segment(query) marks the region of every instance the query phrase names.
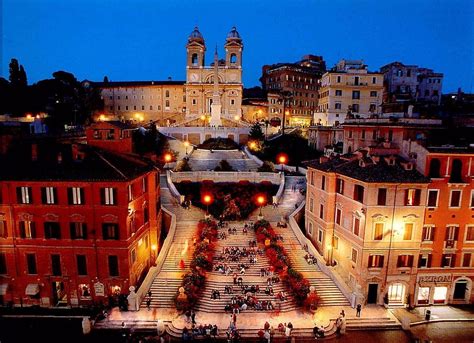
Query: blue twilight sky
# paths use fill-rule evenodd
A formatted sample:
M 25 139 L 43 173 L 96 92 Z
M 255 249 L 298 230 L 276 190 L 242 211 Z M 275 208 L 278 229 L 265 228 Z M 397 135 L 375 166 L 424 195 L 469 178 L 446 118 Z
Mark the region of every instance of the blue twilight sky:
M 170 76 L 175 80 L 184 80 L 186 56 L 185 46 L 187 38 L 195 25 L 199 26 L 207 45 L 207 64 L 211 61 L 216 43 L 222 55 L 225 36 L 235 24 L 244 41 L 244 85 L 248 87 L 258 85 L 262 65 L 287 61 L 292 62 L 309 53 L 323 56 L 329 68 L 341 58 L 365 60 L 371 70 L 376 70 L 383 65 L 396 60 L 431 68 L 445 75 L 444 92 L 454 91 L 460 86 L 466 91 L 474 92 L 473 31 L 473 0 L 373 0 L 360 1 L 338 0 L 299 0 L 283 1 L 231 0 L 0 0 L 2 28 L 0 50 L 1 75 L 8 78 L 8 64 L 11 58 L 17 58 L 26 70 L 29 83 L 50 77 L 55 70 L 71 71 L 78 79 L 101 81 L 106 74 L 111 81 L 128 80 L 163 80 Z

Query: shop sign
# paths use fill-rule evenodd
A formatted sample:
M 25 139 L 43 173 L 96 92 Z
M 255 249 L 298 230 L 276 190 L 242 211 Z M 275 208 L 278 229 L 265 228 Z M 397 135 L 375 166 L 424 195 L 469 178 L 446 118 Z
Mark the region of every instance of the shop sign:
M 105 296 L 105 289 L 104 284 L 98 282 L 94 284 L 94 289 L 96 297 L 97 296 Z
M 418 275 L 418 282 L 421 283 L 451 283 L 452 281 L 452 275 L 450 274 L 436 274 L 432 275 Z

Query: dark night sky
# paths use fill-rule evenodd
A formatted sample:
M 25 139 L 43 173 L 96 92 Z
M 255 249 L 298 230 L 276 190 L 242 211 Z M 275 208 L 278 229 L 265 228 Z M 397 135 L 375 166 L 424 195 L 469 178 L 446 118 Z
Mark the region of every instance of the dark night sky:
M 1 59 L 1 75 L 8 78 L 8 61 L 14 56 L 24 65 L 30 83 L 49 77 L 54 71 L 65 70 L 74 73 L 78 79 L 102 80 L 105 74 L 113 81 L 124 80 L 162 80 L 170 76 L 176 80 L 185 80 L 185 46 L 187 38 L 195 25 L 199 25 L 207 44 L 207 64 L 211 59 L 216 44 L 222 54 L 225 36 L 235 24 L 244 41 L 244 83 L 246 87 L 258 85 L 262 64 L 297 60 L 305 54 L 323 55 L 329 67 L 334 65 L 339 58 L 364 59 L 372 71 L 387 63 L 398 60 L 407 64 L 417 64 L 445 74 L 444 92 L 454 91 L 460 86 L 467 91 L 474 91 L 473 30 L 473 0 L 399 0 L 395 1 L 303 0 L 282 1 L 232 0 L 172 0 L 3 0 L 2 22 L 3 28 Z

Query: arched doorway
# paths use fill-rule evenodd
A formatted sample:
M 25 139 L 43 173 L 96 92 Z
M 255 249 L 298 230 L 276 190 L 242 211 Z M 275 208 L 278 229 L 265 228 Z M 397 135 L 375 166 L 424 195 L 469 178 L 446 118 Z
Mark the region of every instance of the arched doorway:
M 454 283 L 453 294 L 452 299 L 454 303 L 461 303 L 468 302 L 470 297 L 472 282 L 472 280 L 468 278 L 458 278 Z
M 388 301 L 388 305 L 403 305 L 405 304 L 406 296 L 406 288 L 405 284 L 398 282 L 400 283 L 394 283 L 389 286 L 387 294 Z

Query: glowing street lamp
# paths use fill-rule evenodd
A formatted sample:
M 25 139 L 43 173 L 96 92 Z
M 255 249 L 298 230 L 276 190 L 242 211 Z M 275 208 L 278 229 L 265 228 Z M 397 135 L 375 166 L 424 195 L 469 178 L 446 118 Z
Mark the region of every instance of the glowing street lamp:
M 202 201 L 206 206 L 206 217 L 210 216 L 209 215 L 209 205 L 212 203 L 213 199 L 211 195 L 209 194 L 204 194 L 202 200 Z
M 188 154 L 188 150 L 187 149 L 190 144 L 188 141 L 186 141 L 182 144 L 184 144 L 186 150 L 185 151 L 186 156 Z
M 239 121 L 240 120 L 240 116 L 239 115 L 235 115 L 234 118 L 234 120 Z
M 172 158 L 172 155 L 170 153 L 166 153 L 164 156 L 164 159 L 166 163 L 167 163 L 171 162 Z
M 277 156 L 277 160 L 280 165 L 281 165 L 281 170 L 283 174 L 284 171 L 283 166 L 288 162 L 288 158 L 286 154 L 280 154 Z
M 266 201 L 266 197 L 263 195 L 258 195 L 256 201 L 257 199 L 257 204 L 258 204 L 260 208 L 259 215 L 261 218 L 262 214 L 262 208 Z
M 257 146 L 257 143 L 255 141 L 251 141 L 249 144 L 250 149 L 252 150 L 256 150 Z

